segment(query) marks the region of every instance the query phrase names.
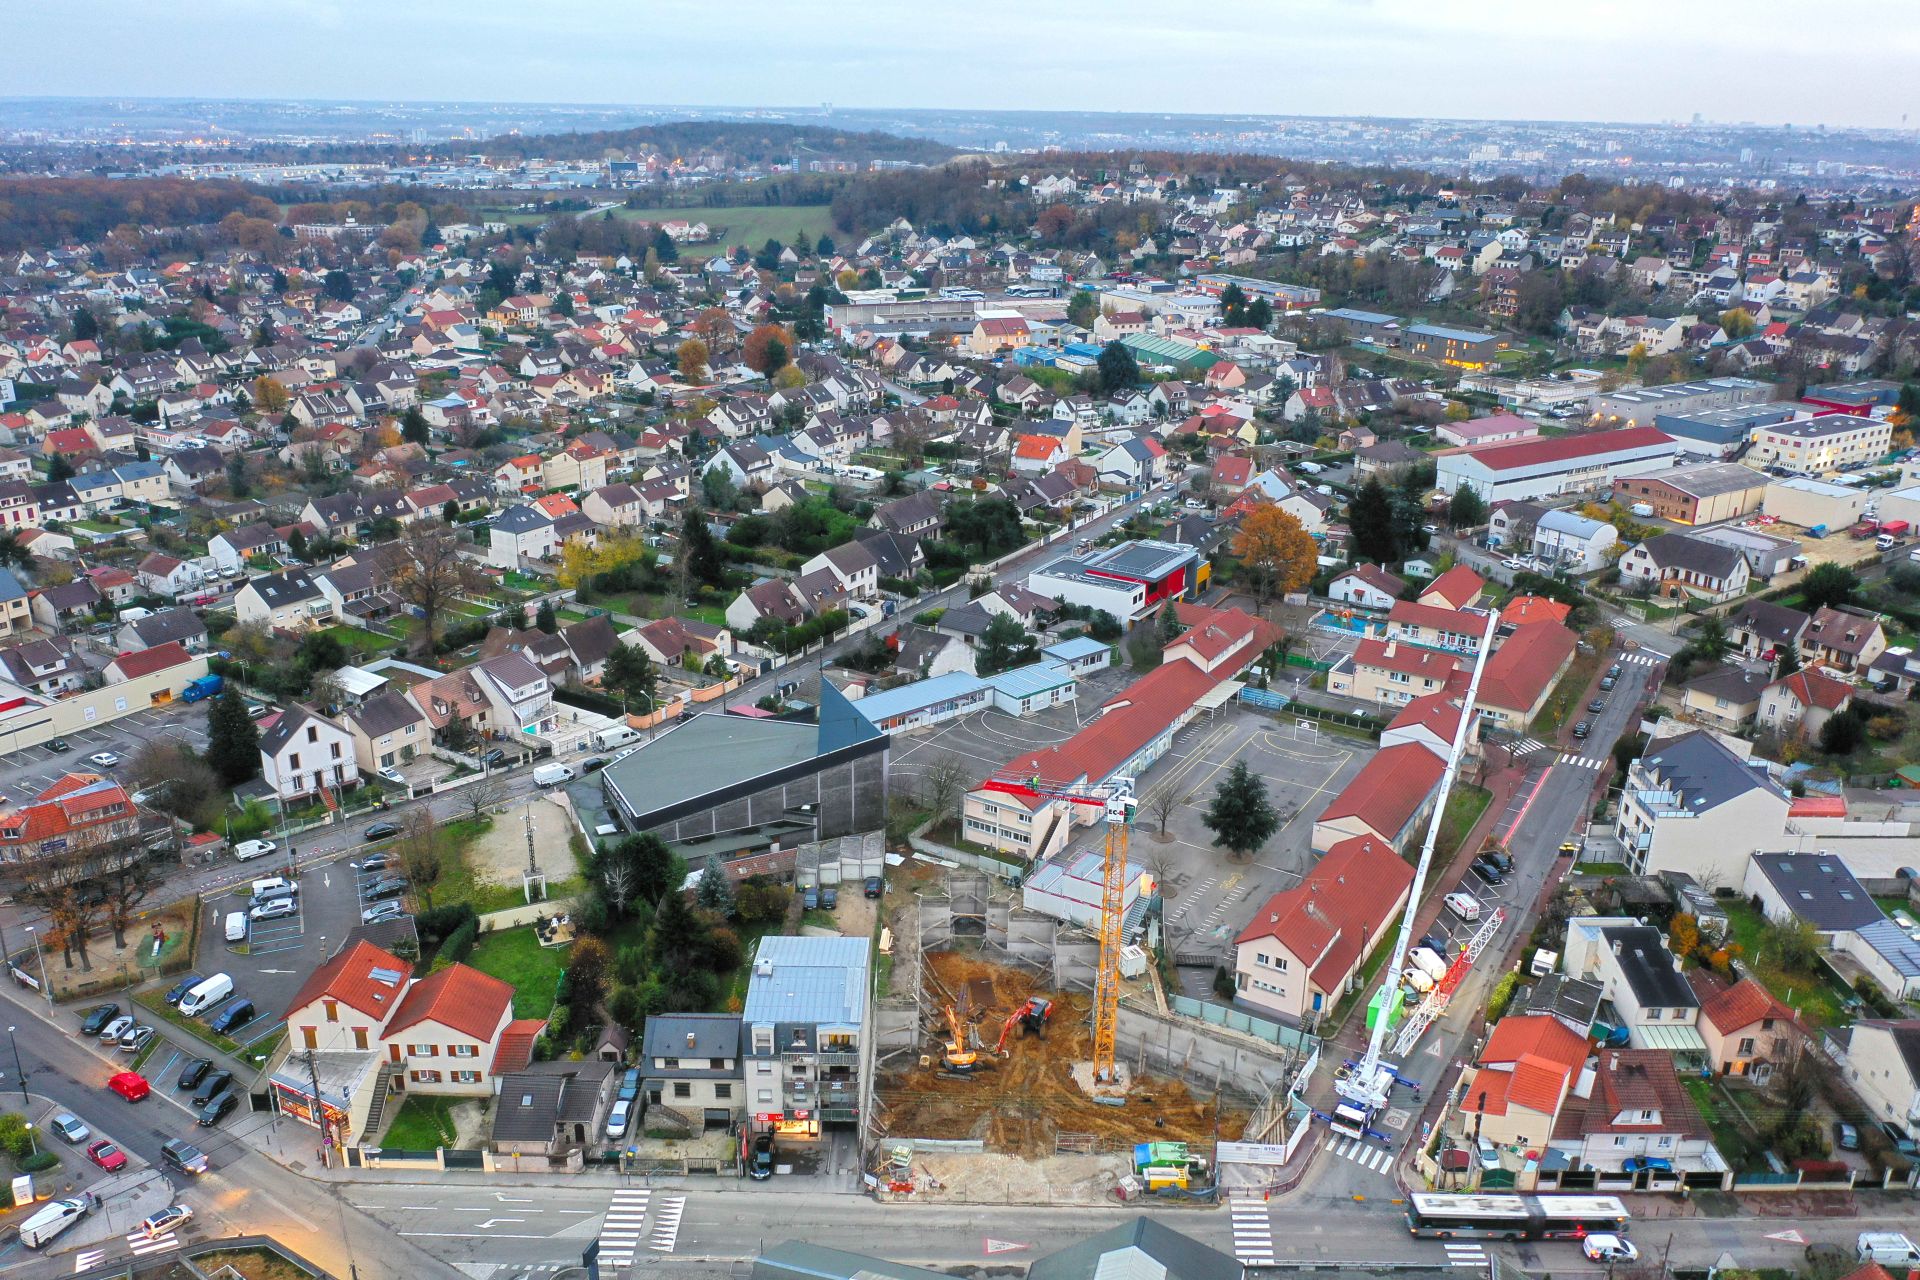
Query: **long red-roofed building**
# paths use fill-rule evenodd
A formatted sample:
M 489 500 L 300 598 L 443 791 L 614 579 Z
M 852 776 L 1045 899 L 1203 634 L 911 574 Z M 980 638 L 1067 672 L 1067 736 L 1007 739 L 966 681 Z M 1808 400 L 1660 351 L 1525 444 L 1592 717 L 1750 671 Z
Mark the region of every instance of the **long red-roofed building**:
M 1676 440 L 1652 426 L 1639 426 L 1613 430 L 1492 444 L 1436 454 L 1436 487 L 1450 495 L 1465 484 L 1490 505 L 1508 500 L 1546 498 L 1603 488 L 1619 477 L 1649 474 L 1673 468 L 1678 452 Z
M 1402 849 L 1428 814 L 1446 762 L 1423 745 L 1409 742 L 1379 750 L 1327 805 L 1313 827 L 1312 846 L 1315 851 L 1328 851 L 1340 842 L 1356 836 L 1370 836 L 1391 847 Z

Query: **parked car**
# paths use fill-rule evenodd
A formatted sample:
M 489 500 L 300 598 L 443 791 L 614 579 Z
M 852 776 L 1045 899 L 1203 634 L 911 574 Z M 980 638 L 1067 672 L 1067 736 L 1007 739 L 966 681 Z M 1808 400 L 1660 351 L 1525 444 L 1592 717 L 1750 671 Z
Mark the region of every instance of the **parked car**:
M 49 1125 L 57 1135 L 70 1144 L 77 1145 L 87 1140 L 91 1135 L 91 1129 L 71 1113 L 62 1112 L 55 1116 Z
M 1617 677 L 1611 676 L 1602 677 L 1598 687 L 1603 692 L 1608 692 L 1612 690 L 1617 683 Z
M 1660 1157 L 1634 1156 L 1623 1161 L 1622 1172 L 1635 1173 L 1645 1170 L 1650 1171 L 1672 1172 L 1672 1165 L 1669 1159 Z
M 203 980 L 203 975 L 190 974 L 169 989 L 165 996 L 165 1002 L 170 1006 L 177 1006 L 180 1000 L 186 993 Z
M 402 828 L 398 823 L 382 821 L 368 827 L 363 835 L 368 842 L 390 839 L 401 834 Z M 385 858 L 392 855 L 374 854 L 364 861 L 370 861 L 374 858 Z
M 248 705 L 247 711 L 250 718 L 255 719 L 262 719 L 273 713 L 277 709 L 270 705 L 259 703 L 253 703 Z
M 362 912 L 362 924 L 374 924 L 403 919 L 408 913 L 403 903 L 396 900 L 388 900 L 369 907 Z
M 1834 1144 L 1839 1150 L 1856 1151 L 1860 1149 L 1860 1139 L 1858 1130 L 1852 1124 L 1836 1121 L 1833 1126 L 1834 1136 Z
M 174 1204 L 142 1220 L 137 1230 L 150 1240 L 171 1233 L 186 1225 L 194 1216 L 191 1207 L 181 1204 Z
M 210 1059 L 202 1057 L 191 1060 L 182 1068 L 175 1087 L 182 1092 L 197 1087 L 212 1069 L 214 1064 Z
M 123 1034 L 118 1043 L 119 1051 L 126 1053 L 137 1053 L 154 1039 L 155 1031 L 151 1025 L 138 1025 Z
M 49 751 L 55 753 L 63 754 L 71 751 L 71 745 L 63 738 L 54 738 L 46 744 Z
M 1606 704 L 1605 699 L 1601 698 L 1596 698 L 1589 703 L 1587 709 L 1591 713 L 1599 713 L 1603 711 Z
M 1623 1237 L 1609 1233 L 1596 1233 L 1586 1236 L 1582 1241 L 1582 1249 L 1587 1259 L 1598 1262 L 1631 1262 L 1638 1259 L 1637 1247 Z
M 757 1181 L 770 1179 L 773 1174 L 772 1145 L 772 1134 L 763 1133 L 755 1137 L 751 1161 L 748 1170 L 750 1178 Z
M 610 1110 L 606 1127 L 606 1135 L 610 1140 L 623 1138 L 627 1130 L 631 1101 L 620 1099 L 615 1102 Z
M 819 891 L 817 887 L 809 886 L 803 892 L 803 908 L 807 910 L 817 909 L 819 905 Z
M 216 1096 L 227 1089 L 234 1079 L 233 1072 L 223 1069 L 212 1072 L 203 1082 L 200 1089 L 192 1098 L 193 1105 L 197 1108 L 203 1107 Z
M 87 1149 L 88 1159 L 106 1172 L 115 1172 L 126 1167 L 129 1162 L 126 1154 L 110 1141 L 102 1140 L 90 1145 Z
M 86 1036 L 98 1036 L 103 1033 L 107 1025 L 120 1015 L 120 1009 L 117 1003 L 108 1002 L 92 1007 L 86 1014 L 79 1029 L 79 1033 Z
M 506 754 L 503 749 L 495 748 L 481 756 L 481 762 L 484 768 L 498 768 L 506 762 Z
M 249 918 L 254 921 L 267 921 L 297 915 L 299 910 L 297 901 L 290 897 L 270 898 L 249 909 Z
M 1504 883 L 1505 878 L 1498 868 L 1477 858 L 1470 866 L 1471 872 L 1478 878 L 1489 886 L 1498 886 Z
M 376 769 L 379 778 L 396 785 L 406 785 L 407 781 L 404 774 L 396 768 L 389 766 Z
M 629 1068 L 624 1074 L 617 1093 L 617 1100 L 631 1103 L 637 1099 L 640 1087 L 640 1070 L 636 1068 Z
M 114 1043 L 135 1024 L 136 1020 L 132 1015 L 122 1014 L 110 1020 L 99 1033 L 98 1038 L 102 1043 Z
M 610 762 L 604 757 L 592 757 L 582 762 L 580 766 L 580 772 L 584 774 L 594 772 L 604 768 Z
M 162 1144 L 161 1151 L 162 1158 L 165 1163 L 183 1172 L 197 1175 L 207 1172 L 210 1166 L 207 1157 L 197 1147 L 180 1139 L 170 1139 Z
M 238 1105 L 238 1095 L 231 1091 L 227 1091 L 214 1096 L 201 1110 L 198 1119 L 199 1125 L 203 1127 L 213 1127 Z
M 884 889 L 884 879 L 878 875 L 873 875 L 865 878 L 863 885 L 863 893 L 866 898 L 877 899 L 883 895 Z
M 1504 851 L 1497 849 L 1488 849 L 1480 854 L 1480 859 L 1495 867 L 1504 875 L 1510 875 L 1514 868 L 1514 861 L 1510 855 Z
M 1617 680 L 1622 673 L 1622 668 L 1620 664 L 1616 663 L 1609 667 L 1606 673 L 1606 677 Z
M 100 768 L 109 769 L 117 767 L 121 760 L 115 753 L 107 751 L 94 753 L 88 757 L 89 762 Z
M 256 1012 L 254 1004 L 249 1000 L 241 999 L 233 1002 L 220 1011 L 210 1024 L 212 1029 L 219 1034 L 227 1034 L 250 1021 L 255 1017 Z
M 837 889 L 834 885 L 821 886 L 820 893 L 820 905 L 823 909 L 832 910 L 837 907 Z
M 404 877 L 394 876 L 383 876 L 367 886 L 362 896 L 364 901 L 370 903 L 398 897 L 404 894 L 410 885 Z
M 145 1077 L 134 1071 L 124 1071 L 115 1074 L 109 1079 L 107 1087 L 129 1102 L 140 1102 L 151 1094 L 151 1084 Z
M 1575 725 L 1572 732 L 1573 739 L 1583 740 L 1591 735 L 1591 723 L 1583 719 Z
M 241 842 L 233 847 L 233 853 L 236 859 L 244 861 L 268 855 L 277 851 L 277 845 L 272 840 L 254 839 Z
M 376 851 L 349 865 L 364 873 L 379 872 L 397 866 L 399 862 L 399 855 L 390 851 Z M 370 835 L 374 828 L 369 828 L 369 838 L 375 838 Z M 377 824 L 385 826 L 393 824 Z

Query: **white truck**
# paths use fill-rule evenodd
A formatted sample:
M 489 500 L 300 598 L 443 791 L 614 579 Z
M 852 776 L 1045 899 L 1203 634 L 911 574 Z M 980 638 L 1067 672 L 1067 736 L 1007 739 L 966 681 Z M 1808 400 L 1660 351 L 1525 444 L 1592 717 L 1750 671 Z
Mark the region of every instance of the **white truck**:
M 1920 1263 L 1920 1250 L 1909 1237 L 1897 1232 L 1862 1232 L 1857 1236 L 1856 1257 L 1860 1263 L 1877 1263 L 1883 1266 L 1911 1266 Z
M 575 779 L 578 775 L 572 766 L 562 763 L 550 763 L 536 767 L 532 776 L 536 785 L 541 788 L 550 788 Z
M 79 1221 L 92 1208 L 92 1196 L 57 1199 L 49 1202 L 21 1223 L 19 1230 L 22 1243 L 28 1248 L 39 1249 Z

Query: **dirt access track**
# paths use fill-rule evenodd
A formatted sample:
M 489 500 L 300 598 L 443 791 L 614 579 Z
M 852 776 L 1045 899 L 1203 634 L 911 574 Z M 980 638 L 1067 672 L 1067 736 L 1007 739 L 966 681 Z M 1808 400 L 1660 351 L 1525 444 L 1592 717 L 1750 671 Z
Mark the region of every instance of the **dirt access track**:
M 882 1078 L 879 1086 L 890 1137 L 983 1139 L 987 1151 L 1033 1158 L 1053 1157 L 1064 1134 L 1070 1147 L 1110 1150 L 1137 1142 L 1179 1140 L 1211 1147 L 1215 1139 L 1237 1140 L 1245 1126 L 1246 1114 L 1196 1097 L 1184 1083 L 1157 1077 L 1138 1077 L 1123 1107 L 1096 1104 L 1070 1077 L 1071 1066 L 1092 1057 L 1090 995 L 1043 991 L 1034 974 L 962 952 L 942 951 L 923 956 L 930 982 L 923 1006 L 931 1022 L 921 1051 L 932 1063 Z M 940 1045 L 946 1040 L 943 992 L 952 993 L 984 1066 L 969 1079 L 941 1075 Z M 1005 1059 L 991 1054 L 1006 1018 L 1032 994 L 1046 995 L 1055 1005 L 1044 1039 L 1013 1030 Z

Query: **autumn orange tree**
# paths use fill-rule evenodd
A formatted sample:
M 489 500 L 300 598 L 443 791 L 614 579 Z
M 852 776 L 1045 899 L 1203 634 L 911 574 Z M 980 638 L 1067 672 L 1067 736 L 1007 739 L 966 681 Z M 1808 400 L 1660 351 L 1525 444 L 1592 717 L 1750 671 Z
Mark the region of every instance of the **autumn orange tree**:
M 741 359 L 751 369 L 770 378 L 790 362 L 795 346 L 793 334 L 781 325 L 766 322 L 753 329 L 745 341 Z
M 694 384 L 704 381 L 708 367 L 710 352 L 707 344 L 699 339 L 688 339 L 680 344 L 676 350 L 679 373 L 683 382 Z
M 1276 505 L 1261 505 L 1245 516 L 1232 544 L 1233 553 L 1247 574 L 1263 604 L 1274 596 L 1302 590 L 1311 582 L 1317 567 L 1317 546 L 1297 518 Z

